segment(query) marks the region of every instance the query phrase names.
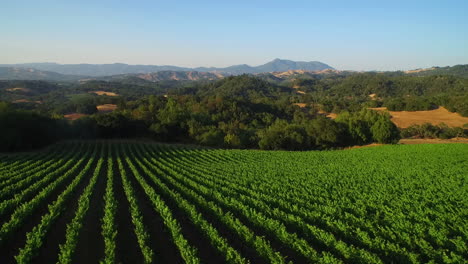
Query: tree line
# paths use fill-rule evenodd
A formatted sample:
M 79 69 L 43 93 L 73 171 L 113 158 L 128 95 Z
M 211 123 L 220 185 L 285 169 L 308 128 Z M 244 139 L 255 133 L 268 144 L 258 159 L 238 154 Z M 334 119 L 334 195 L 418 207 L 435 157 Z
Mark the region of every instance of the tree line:
M 74 109 L 79 108 L 91 115 L 71 122 L 63 120 L 60 109 L 71 104 L 57 105 L 45 104 L 34 109 L 24 110 L 16 104 L 3 103 L 0 109 L 1 151 L 10 151 L 38 147 L 56 140 L 71 138 L 122 138 L 141 137 L 152 138 L 158 141 L 190 143 L 216 147 L 300 150 L 319 149 L 331 149 L 371 143 L 396 143 L 401 136 L 419 136 L 424 133 L 413 132 L 431 130 L 428 126 L 415 130 L 405 130 L 404 134 L 391 122 L 389 114 L 368 110 L 369 107 L 386 106 L 391 110 L 406 108 L 417 110 L 449 102 L 447 108 L 463 112 L 466 107 L 466 82 L 460 78 L 439 76 L 422 77 L 390 76 L 379 74 L 360 74 L 342 77 L 337 76 L 305 80 L 297 79 L 291 85 L 297 85 L 307 94 L 301 95 L 284 85 L 272 83 L 257 77 L 246 75 L 228 77 L 214 82 L 193 82 L 169 89 L 164 93 L 158 92 L 111 98 L 88 95 L 69 97 L 66 90 L 56 89 L 55 94 L 60 98 L 67 97 Z M 112 113 L 95 113 L 96 103 L 110 102 L 118 104 L 118 110 Z M 442 88 L 410 88 L 417 83 L 431 83 L 426 77 L 446 85 Z M 436 137 L 466 134 L 466 130 L 453 132 L 444 127 L 440 133 L 425 133 Z M 110 90 L 103 88 L 113 84 L 98 82 L 87 83 L 88 90 Z M 340 113 L 334 121 L 326 117 L 323 111 Z M 308 107 L 302 108 L 296 105 L 299 101 L 307 103 Z M 423 78 L 406 82 L 406 78 Z M 376 98 L 370 98 L 369 93 L 376 93 Z

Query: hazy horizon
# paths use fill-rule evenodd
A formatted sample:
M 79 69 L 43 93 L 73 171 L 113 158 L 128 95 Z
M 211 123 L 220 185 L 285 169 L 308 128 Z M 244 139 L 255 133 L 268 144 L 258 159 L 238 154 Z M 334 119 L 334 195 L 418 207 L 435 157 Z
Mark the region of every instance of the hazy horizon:
M 0 26 L 4 41 L 0 42 L 0 64 L 9 64 L 39 62 L 55 62 L 61 64 L 107 64 L 118 63 L 148 65 L 170 65 L 184 67 L 223 67 L 241 64 L 260 65 L 277 58 L 299 61 L 320 61 L 340 70 L 379 71 L 406 70 L 436 66 L 450 66 L 468 63 L 468 3 L 464 1 L 395 1 L 384 3 L 369 1 L 336 1 L 332 4 L 313 1 L 295 1 L 286 3 L 278 1 L 237 1 L 233 3 L 214 1 L 179 1 L 170 3 L 159 1 L 120 2 L 106 1 L 20 1 L 4 2 Z
M 35 62 L 13 63 L 0 63 L 1 64 L 15 64 L 19 65 L 24 64 L 40 64 L 45 63 L 43 64 L 51 63 L 49 64 L 70 65 L 100 65 L 123 64 L 131 65 L 152 66 L 174 66 L 186 68 L 220 68 L 239 65 L 241 64 L 221 66 L 208 66 L 204 65 L 194 66 L 176 65 L 162 64 L 134 64 L 122 62 L 106 63 L 85 63 L 87 62 L 79 63 L 61 63 L 49 61 L 45 61 L 43 62 Z M 401 71 L 421 69 L 435 67 L 443 67 L 461 65 L 468 64 L 468 63 L 462 63 L 450 65 L 435 65 L 424 67 L 404 69 L 380 70 L 375 70 L 371 69 L 367 70 L 360 70 L 340 69 L 332 65 L 325 63 L 327 62 L 319 61 L 328 65 L 336 70 L 345 71 L 357 71 L 355 72 L 363 71 L 367 72 L 368 71 Z M 251 63 L 246 65 L 253 67 L 262 65 L 269 62 L 273 61 L 274 59 L 269 60 L 264 63 L 252 65 Z M 310 61 L 305 61 L 293 60 L 299 62 L 312 62 Z M 284 60 L 288 60 L 290 59 L 278 58 L 274 58 L 277 59 Z

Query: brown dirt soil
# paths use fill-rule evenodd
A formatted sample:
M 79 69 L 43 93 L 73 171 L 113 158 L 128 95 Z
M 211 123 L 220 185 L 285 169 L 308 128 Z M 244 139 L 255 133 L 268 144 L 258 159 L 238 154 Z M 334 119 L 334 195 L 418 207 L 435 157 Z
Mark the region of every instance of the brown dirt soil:
M 64 115 L 64 119 L 65 118 L 69 120 L 75 120 L 88 115 L 84 114 L 78 113 L 73 113 L 71 114 Z
M 14 101 L 12 102 L 14 103 L 27 103 L 32 102 L 30 100 L 26 99 L 19 99 Z
M 451 139 L 400 139 L 398 143 L 399 144 L 403 145 L 424 144 L 440 144 L 455 143 L 459 143 L 468 144 L 468 138 L 453 138 Z M 372 143 L 371 144 L 365 145 L 360 145 L 347 147 L 344 149 L 352 149 L 361 148 L 374 147 L 386 145 L 387 144 Z
M 435 68 L 433 67 L 431 68 L 418 69 L 412 70 L 408 70 L 404 72 L 408 74 L 411 73 L 415 73 L 427 71 L 434 70 Z
M 283 77 L 287 77 L 296 74 L 303 74 L 311 71 L 299 70 L 287 70 L 289 71 L 279 72 L 272 72 L 272 75 L 279 78 Z
M 113 92 L 99 91 L 91 91 L 88 93 L 94 93 L 98 95 L 114 96 L 118 96 L 118 94 Z
M 17 88 L 10 88 L 5 90 L 8 91 L 13 92 L 15 91 L 30 92 L 31 92 L 31 90 L 27 88 L 15 87 Z
M 399 142 L 399 144 L 405 144 L 403 145 L 414 144 L 436 144 L 455 143 L 461 143 L 468 144 L 468 138 L 454 138 L 450 139 L 401 139 Z
M 344 149 L 354 149 L 359 148 L 374 147 L 381 146 L 385 144 L 375 143 L 370 143 L 372 144 L 364 145 L 359 145 L 347 147 Z
M 334 113 L 329 113 L 322 110 L 318 110 L 318 113 L 324 115 L 329 118 L 332 119 L 336 119 L 336 118 L 338 115 Z
M 341 71 L 329 69 L 325 69 L 325 70 L 316 71 L 302 70 L 290 70 L 281 72 L 271 72 L 272 75 L 279 78 L 285 78 L 293 75 L 308 74 L 306 73 L 313 74 L 321 74 L 336 73 L 340 73 Z
M 439 107 L 438 109 L 425 111 L 389 111 L 384 107 L 377 108 L 369 108 L 378 111 L 388 111 L 392 117 L 391 120 L 400 128 L 404 128 L 408 127 L 412 125 L 420 125 L 426 123 L 430 123 L 436 125 L 444 123 L 451 127 L 461 127 L 468 122 L 468 117 L 463 117 L 457 113 L 453 113 L 449 111 L 443 107 Z
M 42 104 L 42 101 L 33 101 L 26 99 L 19 99 L 11 102 L 14 103 L 33 103 Z
M 97 108 L 99 112 L 111 112 L 117 109 L 117 105 L 115 104 L 105 104 L 101 105 L 98 105 Z
M 294 103 L 294 105 L 299 106 L 300 108 L 304 108 L 308 105 L 307 104 L 303 103 Z
M 306 94 L 306 92 L 298 90 L 296 89 L 300 89 L 302 87 L 298 85 L 293 85 L 295 86 L 291 87 L 297 91 L 294 91 L 299 94 Z

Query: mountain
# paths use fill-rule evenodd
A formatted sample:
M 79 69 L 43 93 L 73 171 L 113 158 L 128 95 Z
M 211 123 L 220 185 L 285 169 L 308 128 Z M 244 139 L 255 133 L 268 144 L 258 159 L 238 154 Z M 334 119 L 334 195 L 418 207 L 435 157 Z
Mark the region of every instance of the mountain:
M 83 76 L 66 75 L 54 72 L 48 71 L 44 71 L 31 68 L 7 67 L 0 67 L 0 80 L 42 80 L 65 81 L 74 81 L 83 78 Z
M 92 77 L 126 74 L 134 73 L 135 74 L 143 74 L 164 71 L 186 71 L 209 72 L 225 74 L 229 75 L 250 74 L 278 71 L 299 70 L 304 70 L 315 71 L 329 69 L 334 69 L 326 64 L 317 61 L 305 62 L 276 59 L 265 64 L 253 67 L 245 64 L 231 66 L 223 68 L 209 67 L 203 67 L 191 68 L 172 66 L 142 65 L 131 65 L 119 63 L 111 64 L 68 64 L 46 63 L 7 64 L 0 65 L 0 66 L 22 68 L 31 68 L 43 71 L 49 71 L 67 75 L 94 76 Z
M 317 61 L 307 62 L 276 59 L 275 60 L 260 66 L 255 67 L 258 73 L 265 72 L 283 72 L 291 70 L 319 71 L 329 69 L 334 69 L 326 64 Z

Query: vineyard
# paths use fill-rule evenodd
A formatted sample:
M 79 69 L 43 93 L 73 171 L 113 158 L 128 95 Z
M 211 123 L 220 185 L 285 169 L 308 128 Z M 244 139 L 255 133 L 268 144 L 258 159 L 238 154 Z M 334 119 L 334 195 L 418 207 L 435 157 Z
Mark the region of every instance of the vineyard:
M 468 263 L 468 145 L 457 144 L 390 146 L 332 151 L 289 152 L 283 151 L 229 150 L 210 149 L 132 141 L 68 141 L 34 153 L 0 154 L 0 263 L 310 263 Z

